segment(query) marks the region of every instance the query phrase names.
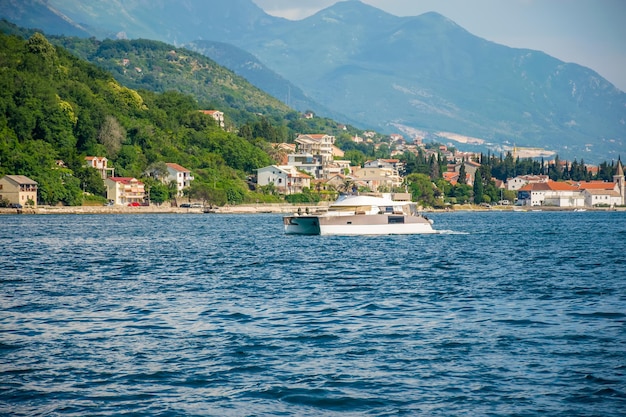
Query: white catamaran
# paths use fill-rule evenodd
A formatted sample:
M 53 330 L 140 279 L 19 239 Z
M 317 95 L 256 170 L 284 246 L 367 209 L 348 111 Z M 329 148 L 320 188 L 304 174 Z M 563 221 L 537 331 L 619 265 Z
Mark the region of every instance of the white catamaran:
M 392 200 L 390 194 L 384 194 L 380 197 L 366 195 L 343 195 L 329 207 L 327 212 L 320 214 L 291 215 L 283 218 L 285 234 L 326 235 L 375 235 L 398 234 L 420 234 L 437 233 L 432 227 L 432 221 L 426 217 L 417 213 L 415 203 L 407 201 L 398 201 Z

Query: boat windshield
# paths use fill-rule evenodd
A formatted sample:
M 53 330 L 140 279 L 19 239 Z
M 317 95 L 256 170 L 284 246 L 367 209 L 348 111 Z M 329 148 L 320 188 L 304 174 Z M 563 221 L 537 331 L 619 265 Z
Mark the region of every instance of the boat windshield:
M 372 210 L 372 206 L 332 206 L 329 208 L 329 212 L 351 213 L 369 212 Z

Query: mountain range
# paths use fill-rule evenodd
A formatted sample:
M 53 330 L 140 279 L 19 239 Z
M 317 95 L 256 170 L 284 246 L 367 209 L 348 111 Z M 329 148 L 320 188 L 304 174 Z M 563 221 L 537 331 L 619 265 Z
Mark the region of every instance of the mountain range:
M 558 153 L 560 157 L 589 161 L 618 158 L 626 149 L 626 95 L 591 69 L 575 64 L 563 62 L 539 51 L 511 48 L 476 37 L 446 17 L 433 12 L 411 17 L 397 17 L 355 0 L 340 2 L 302 21 L 292 21 L 268 15 L 250 0 L 211 1 L 199 0 L 90 0 L 0 0 L 0 15 L 21 26 L 40 28 L 47 33 L 100 38 L 148 38 L 190 48 L 205 54 L 296 109 L 309 110 L 366 128 L 388 133 L 397 132 L 446 142 L 454 140 L 498 151 L 514 146 L 543 148 Z

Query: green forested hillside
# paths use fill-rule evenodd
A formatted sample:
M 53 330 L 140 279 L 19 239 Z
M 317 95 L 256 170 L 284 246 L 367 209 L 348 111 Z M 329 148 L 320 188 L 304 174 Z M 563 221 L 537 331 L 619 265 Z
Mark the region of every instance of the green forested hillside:
M 48 36 L 49 43 L 60 46 L 79 58 L 92 63 L 110 73 L 120 84 L 136 90 L 143 89 L 156 92 L 177 91 L 195 97 L 201 108 L 223 110 L 230 121 L 239 125 L 248 121 L 260 114 L 279 123 L 294 111 L 280 101 L 255 87 L 246 80 L 201 54 L 161 42 L 143 39 L 133 40 L 119 40 L 54 36 Z M 2 19 L 0 23 L 0 31 L 28 39 L 37 31 L 18 27 Z
M 251 115 L 260 114 L 273 119 L 282 120 L 286 114 L 293 112 L 285 104 L 255 87 L 240 77 L 201 54 L 156 41 L 146 40 L 106 40 L 54 37 L 50 42 L 64 47 L 74 54 L 111 73 L 121 84 L 134 89 L 144 89 L 157 92 L 176 91 L 194 96 L 202 108 L 223 110 L 229 120 L 237 124 L 247 122 Z
M 200 107 L 192 96 L 172 91 L 156 93 L 145 90 L 136 91 L 121 85 L 108 73 L 75 57 L 62 48 L 54 47 L 41 33 L 26 39 L 0 34 L 0 175 L 9 174 L 27 175 L 39 183 L 40 201 L 46 204 L 62 203 L 72 205 L 81 203 L 84 191 L 95 194 L 103 194 L 103 186 L 94 170 L 83 168 L 84 157 L 90 155 L 106 156 L 112 163 L 118 176 L 142 177 L 147 168 L 165 162 L 178 163 L 194 171 L 196 188 L 204 188 L 216 202 L 243 202 L 247 195 L 246 176 L 256 168 L 269 164 L 271 160 L 266 151 L 269 145 L 261 139 L 253 138 L 246 139 L 220 129 L 211 117 L 197 112 Z

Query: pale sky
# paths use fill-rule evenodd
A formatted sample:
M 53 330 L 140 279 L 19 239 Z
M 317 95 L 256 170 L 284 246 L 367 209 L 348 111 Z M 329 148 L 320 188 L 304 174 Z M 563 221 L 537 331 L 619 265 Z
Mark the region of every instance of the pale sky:
M 501 44 L 518 48 L 525 48 L 542 51 L 562 61 L 575 63 L 591 68 L 626 93 L 626 0 L 361 0 L 365 3 L 397 16 L 416 16 L 429 11 L 435 11 L 449 18 L 474 35 Z M 333 4 L 338 0 L 252 0 L 269 14 L 299 21 Z

